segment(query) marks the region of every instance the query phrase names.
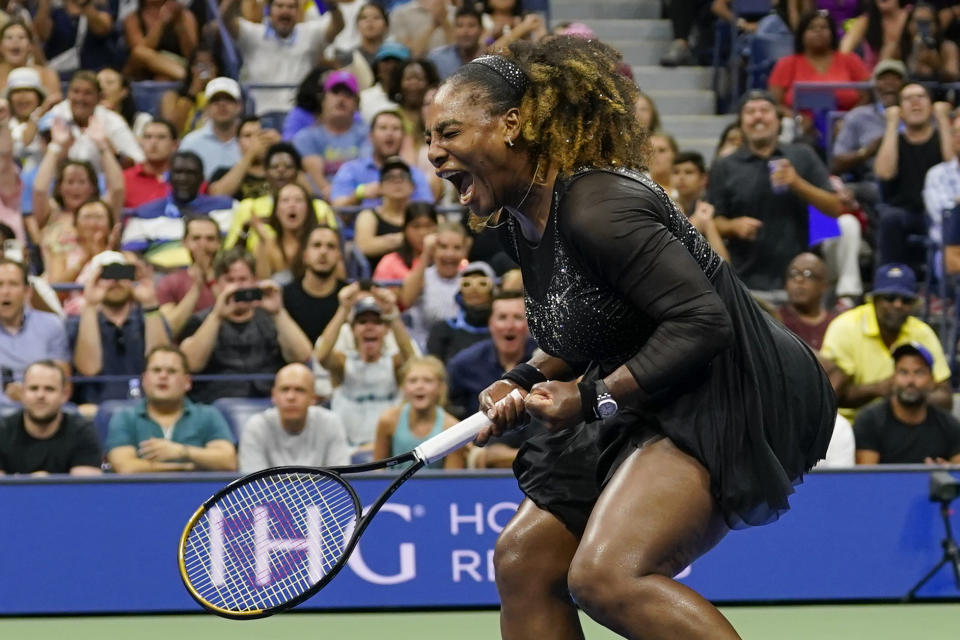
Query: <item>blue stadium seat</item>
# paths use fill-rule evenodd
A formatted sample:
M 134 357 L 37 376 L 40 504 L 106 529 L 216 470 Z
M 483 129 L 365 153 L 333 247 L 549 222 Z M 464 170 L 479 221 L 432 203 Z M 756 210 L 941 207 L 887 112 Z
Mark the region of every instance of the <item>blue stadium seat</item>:
M 242 431 L 247 421 L 250 417 L 271 407 L 273 402 L 268 398 L 220 398 L 211 404 L 223 414 L 237 442 L 239 442 Z
M 109 424 L 113 414 L 122 410 L 136 406 L 141 401 L 137 399 L 118 399 L 116 400 L 106 400 L 100 404 L 94 418 L 94 425 L 98 433 L 101 446 L 105 446 L 109 429 Z

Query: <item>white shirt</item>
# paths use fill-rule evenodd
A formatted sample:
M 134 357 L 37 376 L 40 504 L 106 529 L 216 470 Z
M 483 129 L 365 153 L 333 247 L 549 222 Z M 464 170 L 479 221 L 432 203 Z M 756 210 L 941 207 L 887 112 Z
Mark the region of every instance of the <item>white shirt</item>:
M 960 198 L 960 165 L 956 157 L 948 162 L 942 162 L 930 168 L 925 177 L 923 196 L 929 222 L 929 228 L 928 233 L 931 240 L 939 245 L 943 236 L 943 226 L 944 211 L 948 211 L 957 206 L 957 198 Z
M 339 418 L 330 410 L 317 406 L 310 406 L 308 410 L 305 427 L 299 434 L 291 434 L 282 427 L 277 408 L 271 408 L 250 418 L 241 431 L 239 446 L 239 467 L 243 474 L 275 466 L 336 466 L 349 464 L 350 455 L 343 426 Z
M 855 439 L 854 432 L 849 420 L 838 414 L 836 418 L 834 430 L 824 459 L 814 467 L 818 469 L 828 469 L 847 468 L 855 466 Z
M 101 105 L 97 105 L 94 110 L 93 116 L 100 122 L 108 139 L 116 153 L 128 157 L 136 163 L 141 163 L 145 161 L 145 156 L 133 133 L 121 115 Z M 96 145 L 85 133 L 80 127 L 73 123 L 73 116 L 69 100 L 64 100 L 49 110 L 53 117 L 59 117 L 70 123 L 74 141 L 69 150 L 68 157 L 73 160 L 84 160 L 89 162 L 101 173 L 100 153 Z
M 310 71 L 320 56 L 325 45 L 326 21 L 316 20 L 297 24 L 289 36 L 281 39 L 268 23 L 253 23 L 238 17 L 238 35 L 237 44 L 243 56 L 244 64 L 241 73 L 243 83 L 291 85 L 292 88 L 251 90 L 257 115 L 278 111 L 287 112 L 294 104 L 296 87 Z

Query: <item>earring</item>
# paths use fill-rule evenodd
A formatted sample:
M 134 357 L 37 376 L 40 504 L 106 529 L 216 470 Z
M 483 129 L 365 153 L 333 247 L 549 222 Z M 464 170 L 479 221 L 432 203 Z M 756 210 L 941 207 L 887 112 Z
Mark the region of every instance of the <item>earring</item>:
M 513 140 L 508 138 L 506 141 L 507 146 L 512 148 L 514 145 L 514 144 Z

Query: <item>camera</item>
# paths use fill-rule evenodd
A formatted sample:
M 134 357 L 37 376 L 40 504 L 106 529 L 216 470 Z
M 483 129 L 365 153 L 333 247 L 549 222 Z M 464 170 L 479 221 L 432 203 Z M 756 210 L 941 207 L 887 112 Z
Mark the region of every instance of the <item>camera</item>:
M 945 471 L 936 471 L 931 473 L 929 490 L 930 496 L 930 501 L 947 503 L 952 501 L 960 495 L 960 480 L 958 480 Z
M 359 280 L 358 283 L 359 289 L 362 291 L 370 291 L 373 286 L 373 280 L 365 278 Z
M 237 290 L 233 295 L 233 300 L 236 302 L 250 302 L 262 300 L 263 296 L 262 290 L 256 287 L 246 288 Z
M 937 42 L 933 35 L 933 25 L 931 21 L 927 20 L 916 20 L 917 33 L 917 37 L 924 46 L 931 49 L 937 49 Z
M 119 263 L 112 263 L 104 266 L 101 271 L 100 279 L 113 280 L 134 280 L 136 271 L 134 265 L 123 264 Z
M 24 262 L 24 254 L 22 245 L 17 239 L 7 239 L 3 241 L 3 257 L 10 260 L 23 264 Z

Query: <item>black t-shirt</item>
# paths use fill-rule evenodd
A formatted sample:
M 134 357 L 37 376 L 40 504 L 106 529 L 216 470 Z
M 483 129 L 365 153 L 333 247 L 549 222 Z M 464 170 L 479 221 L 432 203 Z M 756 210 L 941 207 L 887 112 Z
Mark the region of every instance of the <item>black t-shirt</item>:
M 315 297 L 306 293 L 303 289 L 301 281 L 297 280 L 289 283 L 283 289 L 283 303 L 286 310 L 307 336 L 312 344 L 315 344 L 325 327 L 334 316 L 339 305 L 338 293 L 347 283 L 338 281 L 333 291 L 327 297 Z
M 75 414 L 64 413 L 59 428 L 53 436 L 47 439 L 37 439 L 27 433 L 24 427 L 23 412 L 19 411 L 0 420 L 0 470 L 8 474 L 27 474 L 39 471 L 54 473 L 68 473 L 73 467 L 80 466 L 101 467 L 102 454 L 97 433 L 91 422 Z
M 267 373 L 274 374 L 285 364 L 279 344 L 275 321 L 265 310 L 257 308 L 251 320 L 241 323 L 222 321 L 215 345 L 203 374 L 224 374 Z M 208 403 L 222 397 L 269 397 L 272 384 L 271 380 L 247 381 L 217 381 L 194 384 L 191 397 L 194 401 Z M 186 339 L 194 334 L 212 310 L 206 310 L 191 316 L 183 330 L 181 338 Z
M 916 144 L 909 142 L 901 132 L 898 141 L 898 161 L 897 174 L 892 180 L 880 182 L 884 202 L 890 205 L 900 207 L 919 214 L 924 213 L 923 191 L 926 173 L 929 169 L 943 161 L 938 131 L 934 130 L 929 139 L 925 143 Z
M 923 463 L 927 457 L 948 459 L 960 452 L 960 422 L 950 414 L 934 406 L 928 406 L 927 416 L 923 424 L 909 425 L 901 422 L 895 417 L 889 400 L 874 404 L 859 411 L 854 423 L 854 430 L 857 449 L 877 451 L 880 455 L 880 463 Z
M 717 217 L 732 218 L 747 216 L 761 220 L 763 224 L 755 240 L 751 241 L 729 238 L 727 242 L 733 264 L 739 276 L 750 289 L 766 291 L 784 289 L 786 268 L 793 257 L 807 249 L 809 242 L 809 222 L 808 203 L 791 190 L 776 194 L 771 188 L 769 159 L 788 158 L 800 177 L 817 187 L 833 193 L 826 167 L 809 146 L 801 144 L 779 144 L 771 158 L 761 158 L 745 147 L 716 162 L 711 173 L 707 200 L 714 205 Z

